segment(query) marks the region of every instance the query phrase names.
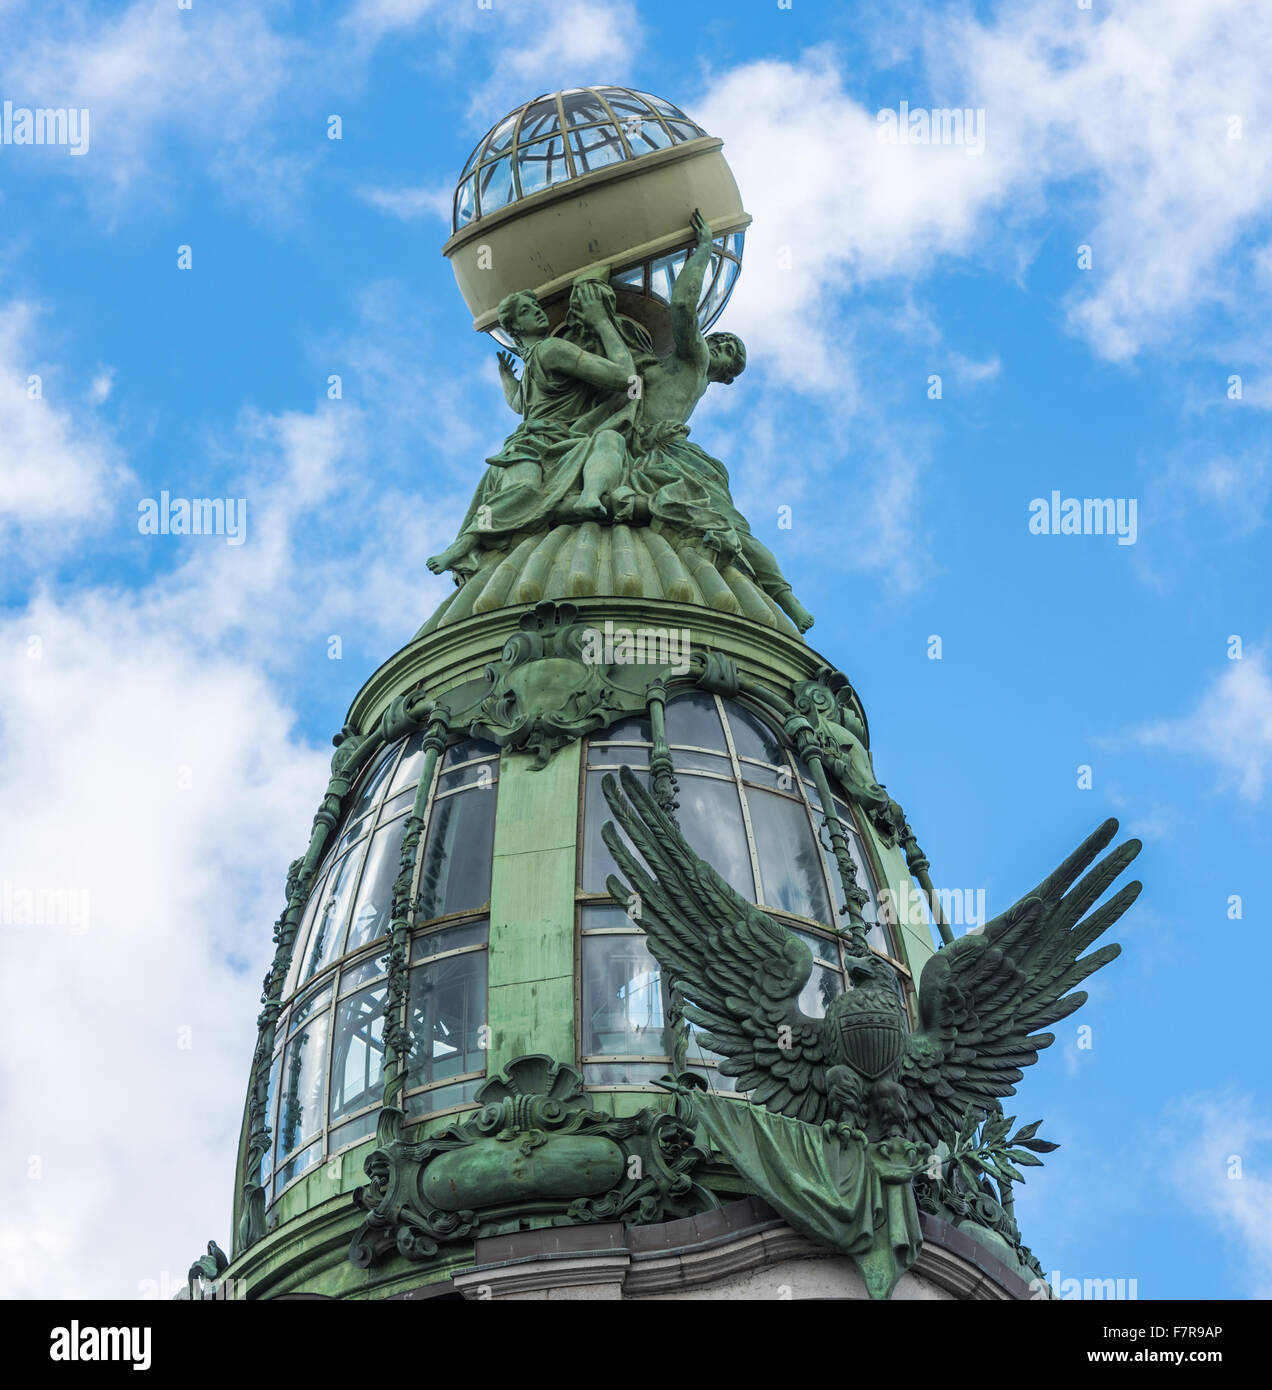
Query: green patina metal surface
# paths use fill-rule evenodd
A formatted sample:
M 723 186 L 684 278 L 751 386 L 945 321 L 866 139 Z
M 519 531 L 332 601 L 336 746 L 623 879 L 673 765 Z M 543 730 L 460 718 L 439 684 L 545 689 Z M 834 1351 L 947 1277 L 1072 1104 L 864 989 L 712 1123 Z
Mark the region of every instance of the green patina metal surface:
M 574 903 L 580 745 L 576 741 L 562 748 L 543 770 L 535 770 L 531 755 L 510 753 L 503 758 L 496 826 L 491 895 L 489 991 L 491 1037 L 488 1067 L 493 1072 L 523 1053 L 546 1052 L 561 1062 L 575 1062 Z

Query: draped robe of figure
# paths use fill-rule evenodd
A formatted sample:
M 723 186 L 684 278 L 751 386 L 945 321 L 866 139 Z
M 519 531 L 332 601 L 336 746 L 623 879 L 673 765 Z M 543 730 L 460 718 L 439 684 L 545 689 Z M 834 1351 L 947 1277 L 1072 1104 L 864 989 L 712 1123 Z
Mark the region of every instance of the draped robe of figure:
M 612 429 L 627 437 L 634 423 L 637 403 L 624 392 L 599 394 L 594 386 L 568 374 L 546 369 L 539 360 L 542 341 L 526 351 L 520 387 L 522 420 L 499 452 L 485 460 L 488 465 L 460 529 L 460 537 L 469 540 L 469 549 L 452 567 L 461 579 L 476 572 L 478 548 L 500 548 L 512 534 L 542 529 L 570 516 L 561 514 L 580 490 L 582 471 L 598 431 Z
M 651 520 L 700 537 L 710 535 L 721 565 L 732 563 L 755 579 L 770 594 L 790 588 L 771 552 L 752 536 L 748 522 L 732 501 L 727 467 L 689 439 L 689 426 L 674 421 L 641 419 L 629 441 L 629 465 L 624 484 L 648 499 Z

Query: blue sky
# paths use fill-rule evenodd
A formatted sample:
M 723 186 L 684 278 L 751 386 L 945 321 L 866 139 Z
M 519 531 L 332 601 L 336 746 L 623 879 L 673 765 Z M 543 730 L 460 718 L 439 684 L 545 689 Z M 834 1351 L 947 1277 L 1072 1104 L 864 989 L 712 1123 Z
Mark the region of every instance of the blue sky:
M 1272 235 L 1272 12 L 1259 0 L 938 5 L 586 3 L 365 0 L 351 4 L 0 3 L 0 101 L 90 110 L 88 149 L 0 144 L 0 828 L 0 881 L 88 894 L 89 925 L 0 923 L 0 1120 L 6 1293 L 129 1296 L 181 1273 L 211 1234 L 227 1245 L 234 1153 L 262 975 L 287 863 L 302 849 L 347 701 L 448 591 L 423 562 L 452 537 L 484 459 L 507 429 L 491 344 L 473 334 L 441 250 L 454 175 L 489 124 L 540 90 L 621 82 L 673 99 L 724 143 L 753 223 L 740 284 L 721 323 L 748 341 L 748 372 L 699 409 L 694 436 L 730 465 L 737 499 L 818 618 L 810 642 L 852 679 L 867 704 L 877 772 L 907 809 L 942 887 L 984 889 L 991 914 L 1005 909 L 1110 813 L 1143 840 L 1144 896 L 1114 934 L 1126 948 L 1024 1083 L 1016 1111 L 1063 1145 L 1019 1196 L 1025 1238 L 1060 1276 L 1137 1278 L 1141 1296 L 1248 1297 L 1272 1293 L 1272 1109 L 1265 1062 L 1272 679 L 1268 664 Z M 139 535 L 138 500 L 170 495 L 248 498 L 247 539 Z M 1029 533 L 1029 503 L 1052 494 L 1136 500 L 1137 538 Z M 985 148 L 880 144 L 877 113 L 900 105 L 984 110 Z

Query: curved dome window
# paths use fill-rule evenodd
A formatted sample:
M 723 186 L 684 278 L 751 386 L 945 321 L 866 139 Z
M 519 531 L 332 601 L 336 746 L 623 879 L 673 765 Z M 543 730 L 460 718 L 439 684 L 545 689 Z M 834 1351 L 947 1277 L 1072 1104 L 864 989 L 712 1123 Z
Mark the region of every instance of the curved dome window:
M 272 1200 L 316 1163 L 373 1133 L 382 1099 L 387 982 L 385 960 L 403 837 L 425 759 L 422 731 L 385 749 L 364 771 L 351 792 L 331 849 L 316 873 L 297 935 L 278 1025 L 266 1105 L 273 1144 L 263 1161 L 261 1180 Z M 407 1007 L 413 1048 L 407 1064 L 406 1110 L 411 1120 L 469 1103 L 484 1074 L 487 922 L 499 749 L 485 740 L 463 739 L 448 746 L 436 768 L 417 865 L 417 907 L 412 938 Z
M 609 166 L 701 137 L 706 133 L 675 106 L 654 96 L 618 87 L 572 89 L 539 97 L 502 119 L 473 150 L 460 176 L 453 207 L 453 231 L 537 192 Z
M 825 924 L 841 922 L 846 900 L 811 776 L 786 739 L 742 704 L 697 692 L 671 699 L 666 708 L 666 732 L 679 789 L 677 819 L 690 846 L 744 896 L 779 915 L 812 948 L 815 967 L 799 1003 L 806 1013 L 819 1017 L 845 986 L 842 942 L 825 930 Z M 653 741 L 648 719 L 633 718 L 616 724 L 588 745 L 583 834 L 580 855 L 581 1054 L 585 1079 L 592 1086 L 648 1084 L 666 1071 L 672 1045 L 666 1029 L 660 971 L 639 929 L 609 897 L 604 882 L 616 868 L 599 830 L 612 816 L 600 786 L 605 773 L 625 764 L 646 775 Z M 878 912 L 877 892 L 866 851 L 848 805 L 834 798 L 868 901 L 863 908 L 871 948 L 891 960 L 896 952 Z M 701 1046 L 691 1026 L 689 1064 L 703 1070 L 716 1090 L 733 1091 L 733 1081 L 716 1070 L 719 1059 Z

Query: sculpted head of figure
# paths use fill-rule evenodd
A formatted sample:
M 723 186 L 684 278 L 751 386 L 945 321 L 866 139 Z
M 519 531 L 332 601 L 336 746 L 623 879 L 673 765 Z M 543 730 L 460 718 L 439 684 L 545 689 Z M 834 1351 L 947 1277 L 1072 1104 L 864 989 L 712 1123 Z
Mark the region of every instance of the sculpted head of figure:
M 499 325 L 520 346 L 526 334 L 541 336 L 547 332 L 550 320 L 533 292 L 528 290 L 511 293 L 502 299 L 496 309 Z
M 710 356 L 708 379 L 713 382 L 730 383 L 746 368 L 746 350 L 740 338 L 728 332 L 719 332 L 709 335 L 706 339 Z

